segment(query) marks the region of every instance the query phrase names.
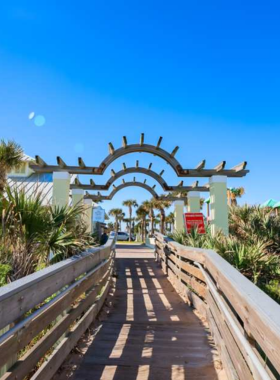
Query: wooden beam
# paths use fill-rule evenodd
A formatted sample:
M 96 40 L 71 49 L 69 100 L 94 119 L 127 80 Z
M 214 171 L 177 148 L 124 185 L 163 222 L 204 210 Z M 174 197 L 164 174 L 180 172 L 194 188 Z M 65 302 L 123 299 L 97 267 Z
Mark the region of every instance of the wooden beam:
M 136 177 L 133 177 L 133 182 L 136 182 Z
M 148 169 L 149 170 L 151 170 L 152 166 L 152 163 L 150 163 Z
M 122 183 L 125 184 L 125 180 L 123 179 L 122 178 Z
M 90 184 L 91 186 L 95 186 L 95 181 L 94 183 L 93 179 L 90 179 Z
M 155 189 L 156 188 L 156 184 L 154 184 L 152 188 Z
M 160 136 L 160 137 L 157 144 L 156 148 L 159 149 L 163 138 Z
M 144 133 L 141 133 L 140 140 L 140 146 L 143 146 L 144 142 Z
M 193 188 L 199 187 L 198 186 L 199 181 L 198 180 L 194 182 L 191 186 Z
M 136 168 L 140 167 L 139 166 L 139 162 L 140 161 L 136 160 Z
M 127 168 L 125 163 L 123 163 L 123 170 L 125 171 Z
M 196 167 L 195 169 L 198 170 L 204 169 L 206 162 L 206 160 L 202 160 Z
M 226 161 L 223 161 L 220 163 L 214 168 L 216 172 L 218 172 L 224 169 L 226 164 Z
M 39 165 L 41 167 L 46 167 L 47 165 L 45 161 L 38 155 L 36 155 L 35 158 L 35 160 L 38 166 Z
M 110 141 L 108 145 L 109 147 L 109 152 L 112 156 L 114 154 L 115 150 L 113 145 Z
M 57 155 L 57 162 L 60 168 L 64 168 L 62 169 L 66 168 L 67 165 L 66 164 L 59 155 L 58 157 Z
M 161 177 L 163 175 L 164 171 L 163 169 L 159 174 Z
M 173 159 L 174 158 L 179 148 L 179 146 L 176 146 L 173 150 L 170 155 Z
M 78 177 L 76 177 L 74 181 L 75 185 L 81 185 L 81 183 Z
M 114 177 L 116 173 L 115 173 L 114 169 L 111 169 L 111 176 L 113 176 Z
M 238 172 L 246 169 L 247 163 L 247 161 L 245 161 L 233 167 L 232 170 L 235 170 L 233 171 Z
M 123 136 L 122 141 L 122 145 L 125 149 L 127 146 L 127 140 L 126 136 Z
M 146 184 L 147 180 L 148 179 L 144 179 L 143 183 Z
M 86 166 L 82 158 L 80 157 L 78 157 L 78 163 L 79 167 L 83 168 L 83 170 Z

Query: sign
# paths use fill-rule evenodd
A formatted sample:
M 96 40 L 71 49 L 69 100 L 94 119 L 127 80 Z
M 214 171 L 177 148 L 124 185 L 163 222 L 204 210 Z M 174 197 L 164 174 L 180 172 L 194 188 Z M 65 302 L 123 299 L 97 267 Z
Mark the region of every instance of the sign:
M 192 229 L 196 228 L 199 234 L 206 234 L 204 222 L 204 217 L 202 213 L 185 213 L 184 216 L 185 225 L 187 233 L 190 233 Z
M 99 206 L 93 209 L 93 221 L 95 222 L 104 223 L 105 219 L 105 210 L 100 206 Z

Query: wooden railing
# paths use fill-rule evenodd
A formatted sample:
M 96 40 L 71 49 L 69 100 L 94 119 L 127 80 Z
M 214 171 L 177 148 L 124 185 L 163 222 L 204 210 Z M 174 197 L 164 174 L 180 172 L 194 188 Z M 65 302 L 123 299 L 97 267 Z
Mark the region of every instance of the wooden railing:
M 3 333 L 0 337 L 0 366 L 3 375 L 0 379 L 24 379 L 27 375 L 33 379 L 48 380 L 52 377 L 85 331 L 95 319 L 103 304 L 109 289 L 113 271 L 115 252 L 115 242 L 112 238 L 107 243 L 99 248 L 93 248 L 82 254 L 58 263 L 8 285 L 0 289 L 0 329 Z M 14 364 L 10 367 L 12 359 Z
M 220 354 L 221 360 L 229 379 L 249 380 L 254 379 L 280 379 L 280 306 L 221 257 L 214 251 L 183 246 L 156 232 L 156 246 L 155 250 L 156 258 L 178 292 L 185 296 L 189 303 L 206 319 Z

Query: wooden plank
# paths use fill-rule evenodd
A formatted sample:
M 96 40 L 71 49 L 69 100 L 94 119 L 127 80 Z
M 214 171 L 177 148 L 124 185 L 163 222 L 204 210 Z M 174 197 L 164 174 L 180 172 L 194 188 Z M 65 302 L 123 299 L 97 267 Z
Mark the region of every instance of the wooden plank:
M 98 248 L 91 249 L 81 255 L 65 260 L 14 282 L 0 289 L 0 329 L 12 323 L 38 304 L 42 302 L 48 297 L 52 295 L 73 281 L 82 274 L 88 272 L 101 262 L 100 257 L 106 257 L 111 246 L 113 246 L 114 240 L 110 239 L 102 249 Z
M 214 251 L 195 248 L 186 247 L 174 242 L 169 242 L 168 245 L 173 251 L 192 261 L 200 262 L 206 268 L 217 283 L 219 288 L 225 295 L 243 322 L 247 334 L 255 339 L 280 374 L 280 357 L 278 354 L 280 351 L 280 306 L 241 274 Z
M 94 310 L 94 305 L 96 305 L 97 313 L 100 309 L 97 305 L 97 303 L 91 306 L 95 301 L 99 293 L 103 286 L 104 282 L 102 280 L 101 283 L 98 285 L 88 293 L 86 298 L 76 305 L 70 310 L 68 314 L 64 315 L 60 321 L 40 340 L 17 362 L 15 366 L 10 369 L 10 371 L 5 374 L 1 380 L 11 380 L 22 379 L 34 368 L 37 363 L 45 354 L 59 339 L 63 334 L 80 315 L 90 307 L 89 311 L 90 310 Z M 105 276 L 106 281 L 109 274 L 111 276 L 112 270 L 111 268 Z M 87 315 L 88 311 L 84 314 Z M 83 331 L 80 336 L 82 335 Z
M 227 376 L 227 380 L 239 380 L 239 378 L 237 374 L 233 364 L 227 351 L 226 346 L 218 328 L 209 308 L 208 307 L 207 314 L 207 319 L 210 329 L 220 356 L 223 367 L 225 370 Z
M 109 260 L 105 262 L 89 276 L 80 280 L 75 283 L 56 298 L 45 305 L 34 314 L 25 320 L 20 322 L 20 327 L 15 334 L 11 336 L 2 343 L 0 345 L 0 367 L 6 363 L 12 355 L 18 352 L 23 348 L 46 327 L 52 322 L 65 310 L 70 307 L 73 301 L 83 293 L 88 290 L 94 285 L 98 283 L 104 275 L 108 268 L 112 260 Z
M 168 247 L 175 253 L 191 261 L 197 262 L 203 264 L 205 261 L 205 255 L 207 254 L 207 250 L 197 248 L 189 247 L 184 246 L 176 242 L 172 241 L 168 243 Z
M 204 276 L 199 268 L 185 261 L 178 259 L 174 253 L 172 253 L 172 257 L 174 257 L 173 261 L 185 271 L 202 281 L 205 282 L 205 280 Z
M 206 267 L 218 285 L 219 289 L 223 292 L 243 322 L 245 331 L 256 340 L 279 373 L 280 373 L 280 306 L 262 291 L 240 273 L 215 252 L 209 250 L 207 256 Z
M 102 295 L 97 303 L 90 307 L 90 308 L 76 325 L 72 331 L 69 334 L 60 344 L 53 353 L 48 359 L 32 377 L 31 380 L 48 380 L 52 378 L 55 374 L 70 352 L 77 343 L 80 338 L 94 320 L 98 314 L 107 296 L 110 287 L 111 281 L 111 275 L 110 278 L 107 282 L 103 291 Z
M 195 291 L 200 297 L 205 298 L 206 294 L 206 286 L 201 283 L 197 282 L 195 278 L 188 275 L 184 273 L 182 273 L 181 276 L 182 281 L 183 281 L 188 284 L 191 288 L 195 290 Z
M 224 341 L 228 352 L 240 379 L 241 380 L 253 380 L 253 376 L 242 354 L 223 317 L 215 302 L 212 297 L 210 293 L 208 293 L 207 298 L 207 302 L 209 306 L 212 315 L 218 327 L 222 337 Z

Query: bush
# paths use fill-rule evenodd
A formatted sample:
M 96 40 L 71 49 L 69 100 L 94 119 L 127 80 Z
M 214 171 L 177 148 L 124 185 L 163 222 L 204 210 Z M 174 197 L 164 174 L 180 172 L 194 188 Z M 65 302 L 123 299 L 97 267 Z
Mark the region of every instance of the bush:
M 271 214 L 269 210 L 246 205 L 242 207 L 234 207 L 230 209 L 229 218 L 229 229 L 230 233 L 228 237 L 220 233 L 212 237 L 208 228 L 205 235 L 200 235 L 195 229 L 189 234 L 182 232 L 175 232 L 169 236 L 182 245 L 208 249 L 213 249 L 251 281 L 262 289 L 276 301 L 280 304 L 280 217 Z

